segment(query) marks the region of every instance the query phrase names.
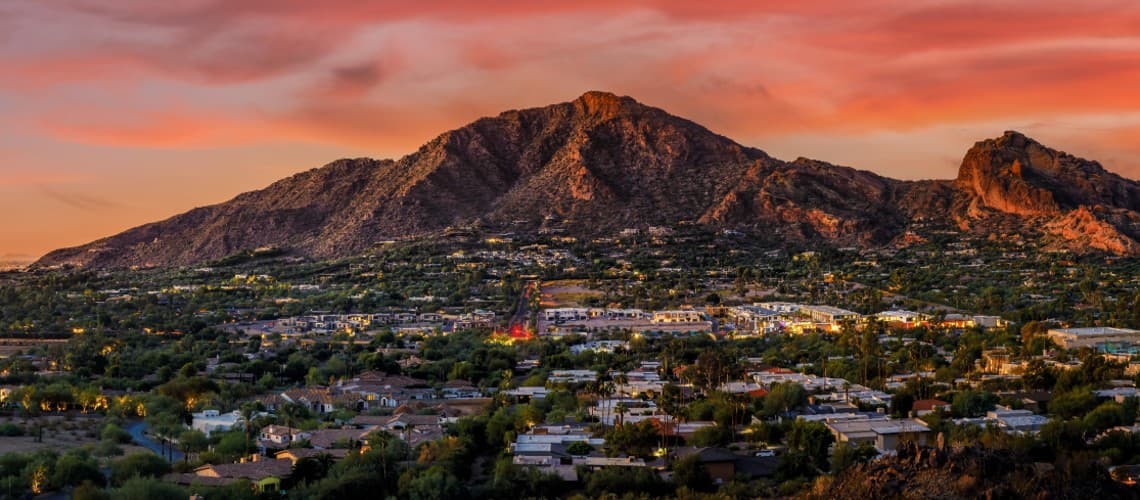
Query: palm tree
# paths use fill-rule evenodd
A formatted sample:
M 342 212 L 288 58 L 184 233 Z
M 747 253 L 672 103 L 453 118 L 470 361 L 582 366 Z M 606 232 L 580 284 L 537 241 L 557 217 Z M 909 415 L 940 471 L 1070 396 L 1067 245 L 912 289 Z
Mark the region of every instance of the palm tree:
M 249 452 L 251 435 L 253 425 L 253 421 L 257 416 L 262 407 L 261 402 L 249 402 L 244 404 L 239 408 L 240 414 L 239 420 L 242 422 L 245 435 L 245 452 Z
M 610 406 L 607 401 L 610 395 L 614 393 L 614 383 L 609 380 L 600 382 L 598 388 L 601 399 L 603 414 L 603 428 L 605 425 L 605 421 L 608 419 Z
M 618 416 L 617 425 L 620 427 L 624 425 L 624 414 L 628 413 L 628 409 L 627 405 L 623 402 L 618 402 L 615 408 L 615 412 L 616 412 Z
M 308 415 L 308 408 L 300 403 L 287 403 L 281 407 L 281 415 L 283 418 L 286 426 L 292 428 L 298 419 L 302 419 Z
M 628 376 L 624 373 L 619 373 L 613 377 L 613 382 L 618 386 L 617 393 L 620 395 L 625 396 L 624 387 L 628 382 Z

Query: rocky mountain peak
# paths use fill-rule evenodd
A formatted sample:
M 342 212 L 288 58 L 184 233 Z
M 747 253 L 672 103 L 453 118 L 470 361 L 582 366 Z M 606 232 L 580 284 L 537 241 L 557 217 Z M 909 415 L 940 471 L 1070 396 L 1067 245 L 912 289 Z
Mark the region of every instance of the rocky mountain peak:
M 1023 215 L 1040 215 L 1055 214 L 1061 211 L 1052 191 L 1045 186 L 1042 177 L 1056 170 L 1058 154 L 1020 133 L 1008 130 L 1000 137 L 977 142 L 965 155 L 956 182 L 961 188 L 976 195 L 981 206 L 1002 212 Z
M 610 113 L 627 106 L 642 106 L 634 98 L 627 96 L 619 96 L 612 92 L 607 92 L 603 90 L 591 90 L 578 97 L 573 102 L 588 113 Z
M 1140 207 L 1140 184 L 1106 171 L 1100 164 L 1049 148 L 1017 131 L 1007 131 L 1000 137 L 977 142 L 965 155 L 956 182 L 959 187 L 977 196 L 980 206 L 1001 212 L 1022 215 L 1053 215 L 1082 206 L 1104 205 L 1135 210 Z
M 588 91 L 573 101 L 573 105 L 580 113 L 601 118 L 609 118 L 630 110 L 645 107 L 629 96 L 618 96 L 612 93 L 603 91 Z

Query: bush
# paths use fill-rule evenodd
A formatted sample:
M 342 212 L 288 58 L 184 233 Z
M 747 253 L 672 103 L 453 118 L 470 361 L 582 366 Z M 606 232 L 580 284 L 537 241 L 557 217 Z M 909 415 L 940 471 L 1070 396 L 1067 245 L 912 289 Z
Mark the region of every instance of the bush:
M 589 454 L 593 449 L 593 447 L 587 443 L 583 441 L 576 441 L 567 445 L 566 450 L 569 454 L 576 456 L 584 456 Z
M 141 477 L 145 478 L 150 477 L 156 478 L 171 471 L 170 465 L 161 458 L 151 453 L 136 453 L 111 463 L 111 483 L 118 485 L 126 485 L 132 478 Z
M 102 457 L 123 456 L 124 451 L 116 442 L 112 441 L 104 440 L 95 445 L 92 449 L 92 454 L 95 456 Z
M 729 428 L 718 425 L 716 425 L 699 428 L 688 441 L 690 445 L 698 447 L 710 447 L 723 446 L 731 442 L 733 437 L 732 432 Z
M 121 444 L 128 444 L 132 442 L 133 438 L 129 432 L 112 423 L 108 423 L 101 429 L 101 438 L 104 440 L 109 440 Z
M 152 478 L 135 477 L 126 481 L 122 486 L 109 495 L 117 500 L 184 500 L 190 496 L 181 488 L 172 484 L 165 483 L 158 479 Z
M 23 428 L 15 424 L 11 423 L 7 423 L 0 425 L 0 436 L 9 437 L 13 437 L 22 436 L 26 433 Z

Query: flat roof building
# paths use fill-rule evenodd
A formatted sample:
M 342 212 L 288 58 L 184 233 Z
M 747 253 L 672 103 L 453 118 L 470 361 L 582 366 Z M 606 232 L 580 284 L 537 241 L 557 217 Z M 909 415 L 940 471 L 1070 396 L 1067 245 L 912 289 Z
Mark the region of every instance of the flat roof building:
M 899 419 L 873 418 L 866 419 L 842 419 L 825 423 L 836 439 L 837 443 L 845 443 L 854 447 L 864 443 L 872 444 L 879 452 L 887 452 L 895 450 L 900 442 L 911 441 L 924 445 L 929 444 L 933 433 L 924 421 L 912 418 Z
M 814 321 L 818 323 L 830 323 L 834 324 L 844 321 L 851 321 L 859 319 L 861 317 L 859 313 L 831 306 L 821 305 L 802 306 L 799 310 L 799 313 L 807 315 Z
M 1064 349 L 1076 349 L 1082 347 L 1094 347 L 1107 344 L 1140 344 L 1140 330 L 1111 327 L 1086 327 L 1082 328 L 1060 328 L 1048 330 L 1048 337 Z

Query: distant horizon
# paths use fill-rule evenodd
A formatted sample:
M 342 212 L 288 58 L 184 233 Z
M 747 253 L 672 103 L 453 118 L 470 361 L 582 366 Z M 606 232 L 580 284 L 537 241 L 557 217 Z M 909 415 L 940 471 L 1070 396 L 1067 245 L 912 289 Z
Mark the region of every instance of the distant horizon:
M 266 186 L 279 179 L 346 157 L 399 158 L 444 131 L 499 112 L 567 101 L 589 90 L 609 91 L 692 120 L 739 143 L 787 160 L 802 156 L 905 180 L 953 178 L 963 154 L 975 142 L 1015 129 L 1053 148 L 1093 160 L 1129 180 L 1140 178 L 1140 71 L 1133 62 L 1140 54 L 1140 5 L 1116 1 L 979 4 L 961 1 L 900 4 L 876 1 L 855 5 L 823 0 L 790 5 L 729 1 L 684 4 L 646 1 L 540 4 L 512 0 L 485 5 L 453 1 L 414 5 L 346 1 L 334 6 L 286 1 L 267 6 L 191 0 L 163 3 L 130 1 L 108 6 L 65 0 L 0 6 L 0 63 L 7 74 L 0 86 L 0 214 L 0 253 L 35 259 L 54 249 L 75 246 Z

